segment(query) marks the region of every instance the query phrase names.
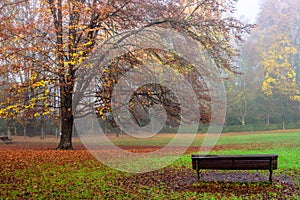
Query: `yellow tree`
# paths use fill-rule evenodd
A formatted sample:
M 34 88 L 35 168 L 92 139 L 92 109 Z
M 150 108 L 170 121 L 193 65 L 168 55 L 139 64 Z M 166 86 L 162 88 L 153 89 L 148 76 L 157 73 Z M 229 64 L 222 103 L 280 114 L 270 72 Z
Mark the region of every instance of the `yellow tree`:
M 300 101 L 300 92 L 297 86 L 296 81 L 296 74 L 294 69 L 291 63 L 291 59 L 293 55 L 297 53 L 297 49 L 292 45 L 290 40 L 286 34 L 279 34 L 275 36 L 274 40 L 269 48 L 264 52 L 262 52 L 262 65 L 264 68 L 265 73 L 265 77 L 262 86 L 262 90 L 264 94 L 268 97 L 273 97 L 278 95 L 281 103 L 282 115 L 282 119 L 283 129 L 285 129 L 285 107 L 284 103 L 286 99 L 296 100 Z
M 261 65 L 264 71 L 265 76 L 262 87 L 262 91 L 267 98 L 266 110 L 267 118 L 267 123 L 269 123 L 270 115 L 270 107 L 271 102 L 277 104 L 276 108 L 281 110 L 281 117 L 284 125 L 285 111 L 291 104 L 287 105 L 288 101 L 297 101 L 299 93 L 299 79 L 300 75 L 299 66 L 299 38 L 297 33 L 299 32 L 299 17 L 300 5 L 299 1 L 289 0 L 266 0 L 262 2 L 262 9 L 257 20 L 258 26 L 254 37 L 256 41 L 258 52 L 261 58 Z

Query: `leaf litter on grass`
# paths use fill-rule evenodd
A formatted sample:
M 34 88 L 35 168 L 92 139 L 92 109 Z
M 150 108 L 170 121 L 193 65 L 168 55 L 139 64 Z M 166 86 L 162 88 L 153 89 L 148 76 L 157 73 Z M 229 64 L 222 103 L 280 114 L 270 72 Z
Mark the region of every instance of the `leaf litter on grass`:
M 219 199 L 233 199 L 237 198 L 248 199 L 299 199 L 299 183 L 296 179 L 300 177 L 299 170 L 284 170 L 280 169 L 275 172 L 273 185 L 267 183 L 268 177 L 268 171 L 218 171 L 210 170 L 201 172 L 201 181 L 197 180 L 195 171 L 193 171 L 187 162 L 179 162 L 171 166 L 158 170 L 141 174 L 132 174 L 119 172 L 104 166 L 91 155 L 89 151 L 85 150 L 82 146 L 77 145 L 77 150 L 67 151 L 61 151 L 53 150 L 53 144 L 46 143 L 40 146 L 19 144 L 0 146 L 0 196 L 9 199 L 22 199 L 26 197 L 33 199 L 46 198 L 50 199 L 65 198 L 89 199 L 93 198 L 100 199 L 195 199 L 206 199 L 212 198 Z M 126 147 L 126 150 L 137 153 L 150 151 L 160 147 L 137 147 Z M 191 147 L 188 154 L 195 151 L 197 147 Z M 228 146 L 218 146 L 219 150 Z M 239 148 L 247 148 L 242 146 Z

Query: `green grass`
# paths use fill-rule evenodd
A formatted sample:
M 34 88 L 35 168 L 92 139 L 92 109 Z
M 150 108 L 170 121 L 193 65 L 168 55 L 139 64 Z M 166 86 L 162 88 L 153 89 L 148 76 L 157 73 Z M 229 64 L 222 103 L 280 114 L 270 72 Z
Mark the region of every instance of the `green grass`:
M 226 136 L 226 134 L 221 135 L 217 143 L 218 145 L 227 144 L 253 144 L 266 143 L 270 143 L 278 145 L 281 145 L 282 143 L 287 144 L 285 143 L 292 144 L 300 144 L 300 132 L 289 132 L 283 133 L 285 132 L 280 132 L 278 133 L 264 133 L 250 134 L 246 134 L 232 135 Z
M 281 147 L 279 148 L 275 148 L 263 150 L 228 150 L 220 152 L 216 151 L 217 152 L 212 152 L 212 154 L 216 153 L 221 154 L 278 154 L 278 168 L 283 169 L 291 169 L 300 170 L 300 156 L 299 158 L 300 153 L 300 149 L 299 147 L 291 148 L 285 148 Z
M 49 199 L 53 198 L 57 199 L 59 198 L 64 199 L 85 198 L 89 198 L 94 195 L 101 196 L 105 196 L 105 190 L 111 190 L 116 189 L 113 187 L 114 181 L 119 172 L 103 167 L 98 167 L 95 162 L 92 168 L 86 168 L 86 167 L 75 169 L 70 166 L 40 165 L 38 169 L 17 170 L 16 172 L 18 179 L 26 181 L 19 185 L 0 185 L 0 189 L 6 186 L 6 190 L 8 199 L 16 199 L 22 197 L 29 196 L 34 199 Z
M 300 132 L 282 132 L 274 133 L 270 132 L 265 133 L 264 132 L 260 133 L 249 133 L 233 134 L 225 133 L 221 134 L 218 140 L 217 145 L 235 144 L 253 144 L 270 143 L 278 145 L 285 144 L 294 144 L 296 145 L 300 143 Z M 122 135 L 119 137 L 115 137 L 113 136 L 109 138 L 113 143 L 119 146 L 163 146 L 169 143 L 175 136 L 171 134 L 159 134 L 151 138 L 141 139 Z M 194 146 L 201 145 L 206 134 L 197 134 L 194 141 L 192 145 Z M 186 133 L 186 138 L 190 138 L 194 136 Z
M 222 134 L 219 139 L 216 145 L 219 146 L 225 145 L 226 149 L 215 151 L 210 152 L 210 154 L 279 154 L 279 159 L 278 166 L 282 169 L 294 169 L 299 170 L 300 168 L 300 149 L 300 132 L 281 132 L 279 133 L 267 133 L 245 134 Z M 118 145 L 129 146 L 161 146 L 167 144 L 172 138 L 162 135 L 149 139 L 134 139 L 126 137 L 124 138 L 113 138 L 113 142 Z M 203 141 L 203 135 L 198 135 L 195 139 L 193 145 L 199 144 L 201 145 Z M 185 156 L 181 159 L 186 160 L 185 164 L 190 163 L 190 156 Z M 167 159 L 170 157 L 164 157 Z M 165 158 L 158 158 L 159 159 L 164 159 Z

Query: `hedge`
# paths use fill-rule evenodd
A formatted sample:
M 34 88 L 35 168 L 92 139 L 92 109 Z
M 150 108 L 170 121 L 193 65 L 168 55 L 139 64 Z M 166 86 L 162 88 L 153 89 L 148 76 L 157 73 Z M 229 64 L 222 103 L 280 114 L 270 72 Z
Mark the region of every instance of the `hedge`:
M 229 126 L 225 126 L 224 125 L 222 133 L 233 132 L 250 132 L 261 131 L 278 130 L 282 130 L 282 124 L 280 123 L 276 123 L 278 124 L 269 124 L 271 125 L 263 124 L 251 124 L 242 126 L 242 125 Z M 297 123 L 287 123 L 285 124 L 285 128 L 286 130 L 293 129 L 300 129 L 300 124 L 299 122 Z M 165 133 L 175 133 L 179 130 L 178 129 L 177 127 L 171 127 L 173 128 L 167 127 L 166 127 L 160 132 Z M 198 132 L 201 133 L 206 133 L 208 128 L 208 125 L 200 125 L 198 129 Z

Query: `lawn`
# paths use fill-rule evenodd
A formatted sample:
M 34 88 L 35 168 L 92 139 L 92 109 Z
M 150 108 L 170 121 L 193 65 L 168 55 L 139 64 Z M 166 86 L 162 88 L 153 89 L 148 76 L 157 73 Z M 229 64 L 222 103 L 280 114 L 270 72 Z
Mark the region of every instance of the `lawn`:
M 191 168 L 191 162 L 190 155 L 196 152 L 204 137 L 203 135 L 197 135 L 193 144 L 187 153 L 170 165 L 162 169 L 141 174 L 132 174 L 111 169 L 94 158 L 88 150 L 83 146 L 78 138 L 74 139 L 75 150 L 69 151 L 60 151 L 54 150 L 58 142 L 56 138 L 47 137 L 45 141 L 33 138 L 14 137 L 14 143 L 5 145 L 0 143 L 0 199 L 296 199 L 300 199 L 299 181 L 300 177 L 300 132 L 259 132 L 255 133 L 234 133 L 222 134 L 211 154 L 246 154 L 275 153 L 279 155 L 279 169 L 275 171 L 273 185 L 267 183 L 268 171 L 220 171 L 210 170 L 201 172 L 201 181 L 197 181 L 195 173 Z M 173 134 L 160 134 L 150 139 L 144 140 L 131 138 L 125 135 L 118 137 L 110 136 L 111 141 L 129 151 L 137 153 L 156 150 L 170 142 L 174 136 Z M 151 159 L 158 160 L 168 159 L 167 155 Z

